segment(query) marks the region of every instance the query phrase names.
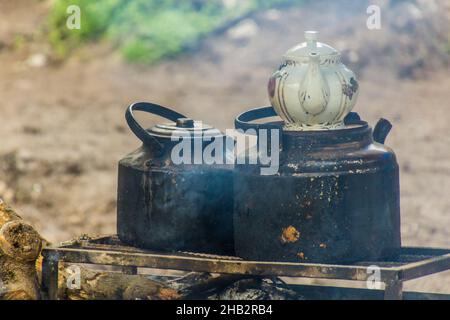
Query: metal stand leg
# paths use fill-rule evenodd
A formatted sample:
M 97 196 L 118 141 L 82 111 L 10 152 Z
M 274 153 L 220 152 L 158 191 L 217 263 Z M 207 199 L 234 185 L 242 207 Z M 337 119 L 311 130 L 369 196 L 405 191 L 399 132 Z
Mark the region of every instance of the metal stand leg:
M 42 282 L 43 298 L 50 300 L 57 300 L 58 288 L 58 261 L 52 261 L 51 259 L 44 257 L 42 264 Z
M 385 284 L 385 288 L 384 299 L 387 300 L 402 300 L 403 296 L 403 282 L 399 280 L 390 280 L 392 281 L 387 281 Z

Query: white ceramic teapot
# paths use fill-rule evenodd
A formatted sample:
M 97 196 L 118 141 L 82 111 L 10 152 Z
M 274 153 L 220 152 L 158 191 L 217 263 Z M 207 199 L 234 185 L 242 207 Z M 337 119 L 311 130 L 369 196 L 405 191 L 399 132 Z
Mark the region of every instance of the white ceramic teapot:
M 358 94 L 358 83 L 353 72 L 340 62 L 340 53 L 335 49 L 323 43 L 317 42 L 318 31 L 305 31 L 306 41 L 288 50 L 283 57 L 284 61 L 280 67 L 271 77 L 268 84 L 269 98 L 276 112 L 286 122 L 285 129 L 290 130 L 323 130 L 343 127 L 343 121 L 345 117 L 352 109 L 355 104 Z

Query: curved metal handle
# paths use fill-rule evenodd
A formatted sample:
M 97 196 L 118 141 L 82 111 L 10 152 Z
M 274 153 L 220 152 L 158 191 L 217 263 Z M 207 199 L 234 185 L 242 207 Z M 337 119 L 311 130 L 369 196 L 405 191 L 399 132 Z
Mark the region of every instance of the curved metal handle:
M 133 113 L 135 111 L 142 111 L 146 112 L 163 117 L 170 120 L 175 122 L 178 118 L 186 118 L 185 116 L 168 108 L 153 103 L 145 102 L 138 102 L 130 105 L 127 109 L 125 115 L 126 120 L 131 130 L 144 144 L 157 146 L 155 147 L 162 149 L 161 143 L 139 124 L 136 120 Z
M 374 141 L 379 142 L 377 143 L 384 144 L 385 140 L 390 131 L 392 127 L 392 124 L 387 120 L 383 118 L 381 118 L 377 123 L 375 126 L 373 133 L 373 137 Z
M 251 123 L 251 121 L 257 120 L 270 117 L 277 116 L 277 114 L 272 106 L 268 107 L 262 107 L 249 110 L 243 113 L 236 117 L 235 122 L 235 128 L 245 130 L 249 129 L 253 129 L 257 130 L 260 129 L 277 128 L 281 129 L 282 125 L 270 124 L 265 124 Z
M 361 123 L 361 119 L 358 113 L 354 112 L 350 112 L 349 115 L 348 113 L 344 119 L 344 122 L 346 125 L 358 123 Z

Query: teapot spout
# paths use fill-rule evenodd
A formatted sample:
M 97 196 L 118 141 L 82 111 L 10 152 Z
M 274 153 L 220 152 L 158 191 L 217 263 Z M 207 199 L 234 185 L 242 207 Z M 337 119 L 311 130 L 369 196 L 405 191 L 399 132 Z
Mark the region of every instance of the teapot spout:
M 329 86 L 320 69 L 320 65 L 319 54 L 312 52 L 309 56 L 309 65 L 305 77 L 300 86 L 299 95 L 300 104 L 307 114 L 314 116 L 318 115 L 326 110 L 330 95 L 330 91 Z

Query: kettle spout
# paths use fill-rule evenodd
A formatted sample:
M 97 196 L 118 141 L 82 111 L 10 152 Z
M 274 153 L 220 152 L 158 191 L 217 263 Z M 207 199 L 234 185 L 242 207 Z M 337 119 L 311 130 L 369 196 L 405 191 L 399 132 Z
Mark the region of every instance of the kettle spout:
M 320 63 L 318 54 L 313 52 L 309 56 L 309 65 L 305 77 L 300 86 L 299 95 L 300 104 L 307 114 L 314 116 L 319 114 L 325 111 L 329 100 L 330 94 L 329 86 L 322 74 L 319 63 Z
M 381 118 L 377 123 L 373 131 L 373 140 L 381 144 L 384 144 L 387 137 L 392 127 L 392 124 L 387 120 L 383 118 Z

